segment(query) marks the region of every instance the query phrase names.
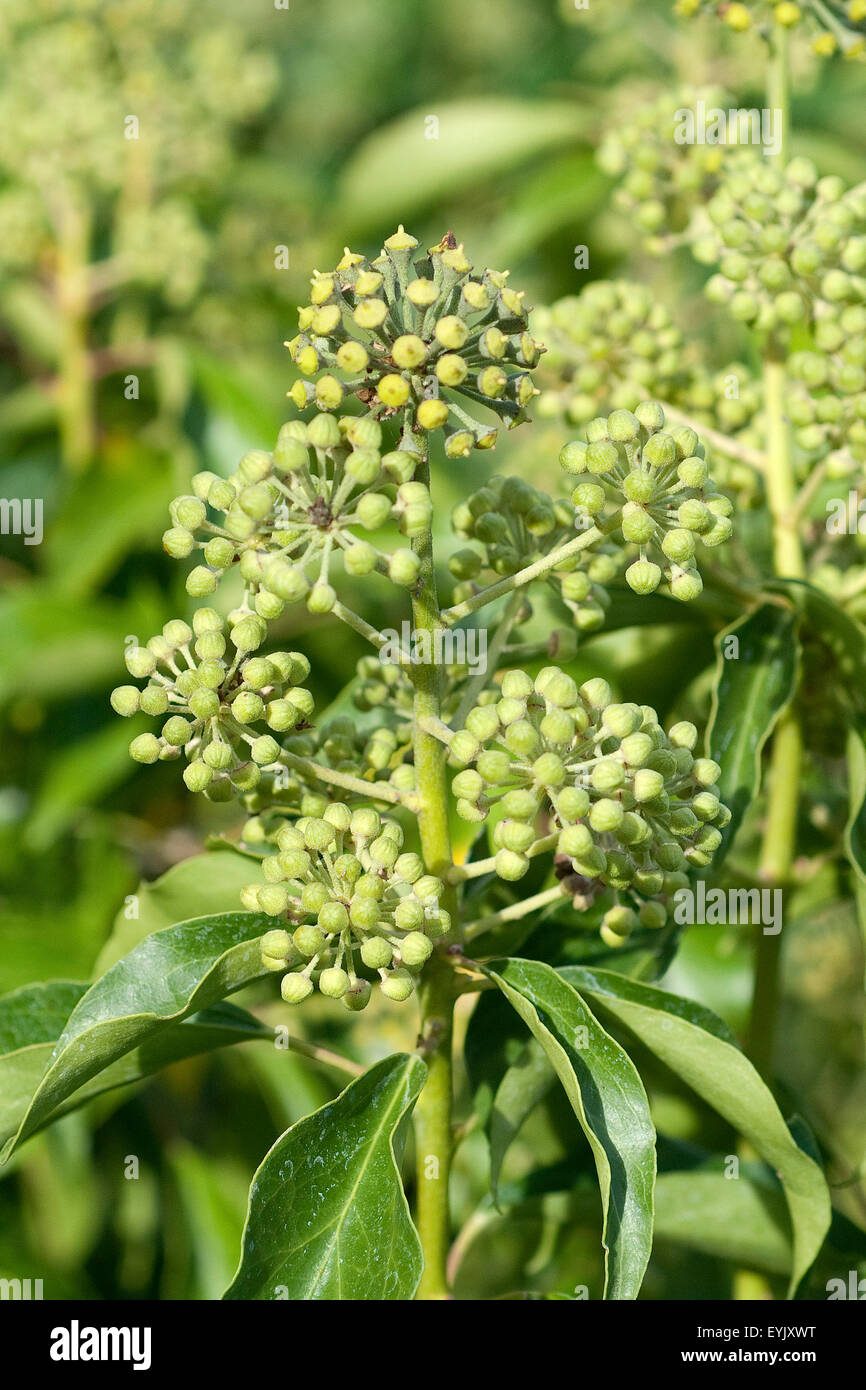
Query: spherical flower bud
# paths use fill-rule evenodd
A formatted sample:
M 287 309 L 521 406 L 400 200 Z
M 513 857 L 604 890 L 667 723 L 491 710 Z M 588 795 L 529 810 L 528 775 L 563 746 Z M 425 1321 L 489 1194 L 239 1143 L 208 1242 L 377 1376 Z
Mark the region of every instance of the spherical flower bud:
M 411 996 L 415 989 L 415 980 L 407 970 L 398 969 L 385 976 L 379 987 L 382 994 L 396 1002 L 403 1002 Z
M 311 982 L 304 974 L 291 973 L 284 976 L 281 982 L 281 996 L 286 1003 L 293 1004 L 300 1004 L 313 993 L 313 986 Z
M 661 570 L 658 565 L 646 560 L 636 560 L 627 568 L 625 575 L 626 581 L 631 589 L 638 594 L 644 595 L 655 591 L 658 587 L 662 577 Z

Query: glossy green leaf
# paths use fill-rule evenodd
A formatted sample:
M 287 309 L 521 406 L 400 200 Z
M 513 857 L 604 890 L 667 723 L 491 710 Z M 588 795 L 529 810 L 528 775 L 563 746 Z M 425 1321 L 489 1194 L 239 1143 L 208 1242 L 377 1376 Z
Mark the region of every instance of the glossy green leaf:
M 15 1135 L 47 1066 L 68 1017 L 88 989 L 88 985 L 60 980 L 24 986 L 0 998 L 0 1144 Z M 218 1003 L 145 1041 L 106 1068 L 75 1092 L 61 1109 L 62 1114 L 104 1091 L 138 1081 L 177 1061 L 241 1041 L 273 1038 L 273 1031 L 245 1011 L 227 1003 Z
M 603 1213 L 603 1241 L 606 1253 L 606 1299 L 636 1299 L 651 1252 L 653 1221 L 653 1189 L 656 1169 L 655 1134 L 642 1081 L 629 1057 L 599 1023 L 575 988 L 550 966 L 536 961 L 510 959 L 493 963 L 487 970 L 543 1049 L 562 1084 L 592 1150 L 599 1181 Z
M 58 1039 L 47 1068 L 21 1122 L 15 1138 L 4 1148 L 4 1156 L 47 1121 L 70 1097 L 108 1067 L 167 1028 L 213 1004 L 265 973 L 258 941 L 269 920 L 249 913 L 229 913 L 182 923 L 150 936 L 85 992 L 70 1014 Z
M 761 752 L 778 719 L 793 697 L 798 673 L 797 614 L 777 604 L 764 604 L 720 633 L 716 642 L 718 657 L 711 716 L 707 734 L 708 753 L 723 769 L 717 787 L 722 800 L 732 811 L 732 820 L 724 833 L 722 854 L 732 841 L 746 811 L 761 787 Z M 731 639 L 736 639 L 738 655 L 726 657 L 725 653 Z
M 604 1012 L 619 1021 L 753 1145 L 778 1176 L 785 1193 L 793 1229 L 793 1256 L 790 1287 L 792 1294 L 819 1252 L 830 1223 L 830 1198 L 824 1174 L 816 1162 L 798 1146 L 765 1083 L 737 1045 L 735 1037 L 721 1019 L 694 1002 L 610 972 L 566 966 L 560 973 Z
M 404 1134 L 405 1124 L 426 1077 L 425 1065 L 416 1055 L 398 1054 L 381 1062 L 351 1084 L 333 1101 L 286 1130 L 266 1156 L 252 1181 L 240 1266 L 224 1298 L 235 1300 L 409 1300 L 414 1295 L 423 1267 L 420 1242 L 411 1221 L 396 1158 Z

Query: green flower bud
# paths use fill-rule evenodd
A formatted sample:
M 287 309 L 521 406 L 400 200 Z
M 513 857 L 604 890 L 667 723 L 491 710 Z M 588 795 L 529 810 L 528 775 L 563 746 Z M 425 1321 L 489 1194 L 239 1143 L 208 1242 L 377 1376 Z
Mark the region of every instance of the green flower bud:
M 281 982 L 281 996 L 286 1003 L 293 1004 L 299 1004 L 313 993 L 313 986 L 310 980 L 303 974 L 292 973 L 284 976 Z

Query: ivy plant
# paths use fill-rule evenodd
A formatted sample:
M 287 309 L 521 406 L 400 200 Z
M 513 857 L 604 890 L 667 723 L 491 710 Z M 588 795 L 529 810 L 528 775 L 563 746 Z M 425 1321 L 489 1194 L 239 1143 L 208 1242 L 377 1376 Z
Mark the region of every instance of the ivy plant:
M 854 476 L 865 455 L 866 194 L 788 154 L 788 49 L 797 5 L 721 6 L 733 28 L 756 26 L 768 53 L 768 106 L 784 114 L 779 151 L 677 144 L 671 130 L 683 94 L 661 95 L 608 139 L 599 156 L 655 255 L 686 249 L 712 270 L 706 293 L 748 330 L 758 371 L 741 370 L 733 399 L 648 290 L 623 279 L 531 313 L 505 271 L 476 270 L 451 232 L 428 250 L 400 226 L 373 258 L 347 249 L 333 270 L 315 273 L 292 340 L 291 415 L 269 450 L 250 449 L 229 477 L 202 471 L 173 503 L 164 549 L 188 565 L 189 612 L 125 654 L 130 680 L 111 694 L 115 712 L 152 721 L 129 745 L 138 763 L 176 762 L 190 793 L 238 806 L 231 909 L 214 911 L 204 883 L 227 851 L 213 848 L 202 872 L 201 915 L 170 922 L 157 913 L 86 989 L 65 983 L 28 987 L 0 1001 L 6 1154 L 82 1100 L 194 1053 L 269 1033 L 255 1015 L 224 1001 L 249 985 L 281 995 L 294 1049 L 353 1075 L 339 1095 L 280 1135 L 254 1175 L 231 1299 L 446 1299 L 465 1234 L 455 1228 L 450 1177 L 455 1150 L 473 1126 L 455 1123 L 455 1092 L 468 1096 L 489 1145 L 492 1198 L 506 1215 L 521 1199 L 502 1173 L 514 1136 L 554 1086 L 560 1089 L 595 1175 L 606 1299 L 639 1297 L 658 1222 L 672 1219 L 670 1172 L 657 1179 L 657 1135 L 645 1078 L 659 1066 L 697 1096 L 758 1156 L 781 1234 L 770 1263 L 794 1296 L 830 1229 L 830 1197 L 819 1154 L 803 1123 L 787 1121 L 771 1089 L 778 942 L 758 929 L 756 1012 L 747 1050 L 714 1012 L 658 984 L 685 929 L 677 909 L 720 875 L 786 890 L 793 880 L 805 750 L 828 735 L 809 723 L 804 690 L 815 661 L 834 664 L 852 768 L 846 850 L 863 878 L 863 637 L 856 590 L 832 594 L 849 538 L 832 552 L 816 524 L 825 481 Z M 656 621 L 683 612 L 717 640 L 719 658 L 704 716 L 665 718 L 573 660 L 587 635 Z M 530 433 L 532 404 L 561 430 L 557 496 L 520 477 L 486 476 L 454 509 L 450 553 L 438 555 L 437 468 L 471 473 L 506 429 Z M 363 1012 L 376 992 L 389 1008 L 419 1009 L 418 1045 L 364 1069 L 290 1030 L 316 992 L 335 1009 Z M 273 633 L 297 605 L 370 644 L 355 679 L 324 716 L 314 707 L 305 652 L 280 648 Z M 396 643 L 363 613 L 369 586 L 385 582 L 404 596 L 406 621 Z M 854 43 L 863 18 L 832 4 L 819 12 Z M 539 1193 L 569 1191 L 571 1179 L 537 1170 L 521 1181 Z M 759 846 L 743 830 L 763 790 L 765 749 L 770 767 Z M 468 1022 L 461 1075 L 454 1079 L 455 1012 Z M 732 844 L 754 859 L 753 877 L 730 857 Z M 483 633 L 485 662 L 467 657 Z

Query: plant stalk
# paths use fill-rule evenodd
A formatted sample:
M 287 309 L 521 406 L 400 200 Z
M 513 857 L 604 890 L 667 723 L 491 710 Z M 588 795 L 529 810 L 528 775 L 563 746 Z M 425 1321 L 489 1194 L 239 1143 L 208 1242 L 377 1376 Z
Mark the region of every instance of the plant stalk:
M 775 573 L 781 577 L 804 578 L 805 568 L 795 503 L 796 487 L 791 457 L 790 432 L 786 414 L 786 363 L 784 345 L 771 337 L 764 351 L 764 377 L 767 444 L 765 460 L 765 481 L 768 504 L 773 523 L 773 556 Z M 783 887 L 789 882 L 796 851 L 796 826 L 802 759 L 802 734 L 796 712 L 791 707 L 783 713 L 774 732 L 770 757 L 767 811 L 759 863 L 759 878 L 771 887 Z M 771 1074 L 775 1028 L 778 1010 L 781 936 L 760 933 L 756 947 L 754 988 L 748 1035 L 750 1057 L 766 1079 Z M 771 110 L 781 112 L 781 141 L 777 161 L 783 166 L 788 157 L 790 114 L 790 81 L 788 35 L 781 25 L 772 25 L 771 52 L 767 78 L 767 102 Z
M 434 955 L 425 972 L 418 990 L 421 1013 L 420 1052 L 428 1067 L 428 1077 L 415 1108 L 416 1174 L 416 1221 L 424 1256 L 424 1269 L 416 1296 L 423 1301 L 448 1298 L 446 1265 L 450 1239 L 449 1182 L 453 1142 L 452 1109 L 452 1055 L 453 1013 L 456 994 L 454 973 L 441 956 Z M 448 810 L 446 748 L 424 725 L 424 719 L 441 720 L 441 669 L 434 661 L 412 665 L 409 669 L 414 686 L 414 755 L 420 839 L 423 858 L 429 872 L 443 877 L 452 866 Z M 415 633 L 425 630 L 431 634 L 430 651 L 436 651 L 434 635 L 443 628 L 437 596 L 431 532 L 429 528 L 412 543 L 422 565 L 411 605 Z M 457 929 L 456 892 L 450 887 L 442 901 Z M 418 470 L 418 480 L 429 486 L 429 461 L 425 460 Z
M 58 401 L 61 460 L 69 472 L 80 473 L 91 464 L 95 448 L 93 386 L 88 347 L 89 302 L 88 265 L 90 242 L 90 225 L 87 210 L 72 195 L 64 199 L 58 215 L 58 252 L 56 294 L 61 327 L 60 338 Z

